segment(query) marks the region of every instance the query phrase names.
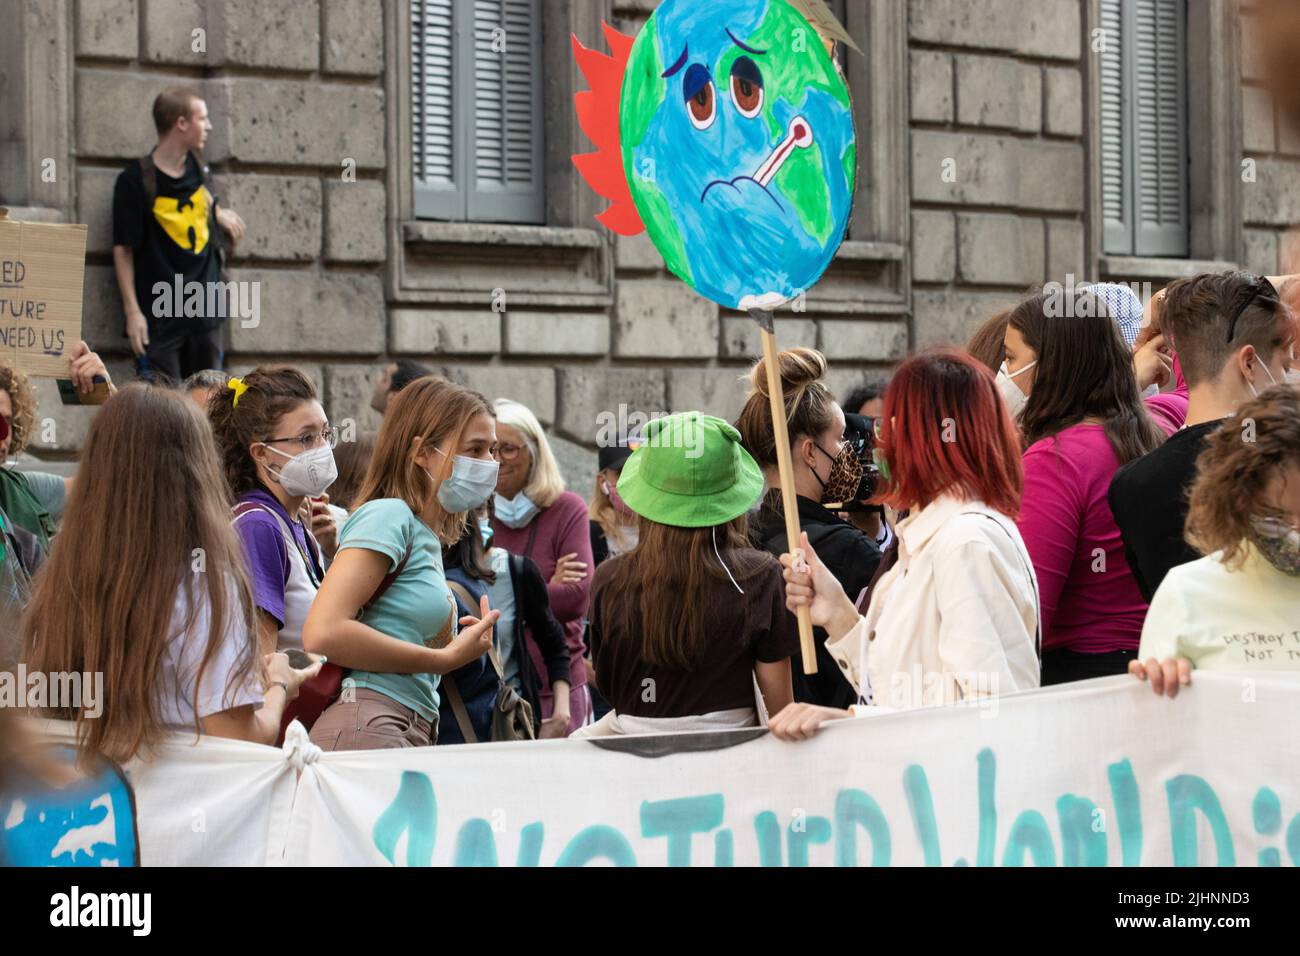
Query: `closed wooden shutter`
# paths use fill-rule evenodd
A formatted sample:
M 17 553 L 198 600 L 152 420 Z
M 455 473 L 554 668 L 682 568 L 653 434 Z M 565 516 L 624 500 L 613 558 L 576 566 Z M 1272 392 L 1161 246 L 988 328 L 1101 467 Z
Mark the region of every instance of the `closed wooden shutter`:
M 1102 204 L 1104 224 L 1104 250 L 1110 254 L 1181 257 L 1189 255 L 1186 47 L 1186 0 L 1101 0 L 1101 23 L 1107 45 L 1100 55 L 1101 116 L 1100 143 Z
M 472 0 L 473 97 L 470 105 L 472 137 L 472 186 L 468 199 L 468 219 L 477 221 L 540 223 L 545 221 L 543 170 L 541 0 Z
M 1104 45 L 1100 53 L 1100 141 L 1101 183 L 1105 251 L 1112 254 L 1129 255 L 1133 254 L 1133 235 L 1130 193 L 1128 189 L 1126 118 L 1128 114 L 1127 93 L 1130 87 L 1125 72 L 1123 12 L 1121 0 L 1101 0 L 1101 23 Z
M 412 0 L 412 106 L 415 215 L 422 218 L 515 223 L 545 222 L 544 139 L 542 120 L 542 0 Z
M 414 193 L 415 215 L 422 218 L 463 219 L 467 200 L 463 179 L 456 174 L 461 165 L 456 152 L 459 139 L 455 134 L 458 119 L 455 100 L 454 71 L 457 65 L 453 0 L 412 0 L 412 104 Z
M 1134 246 L 1138 255 L 1187 256 L 1189 251 L 1189 227 L 1187 207 L 1188 168 L 1186 54 L 1186 0 L 1135 0 L 1134 114 L 1135 232 Z

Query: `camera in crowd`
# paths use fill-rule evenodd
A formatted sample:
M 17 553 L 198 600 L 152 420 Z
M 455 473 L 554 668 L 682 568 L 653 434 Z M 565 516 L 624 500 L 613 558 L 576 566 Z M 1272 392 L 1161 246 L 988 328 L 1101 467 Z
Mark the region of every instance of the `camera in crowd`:
M 876 493 L 880 482 L 880 473 L 874 461 L 873 452 L 875 445 L 874 420 L 869 417 L 855 414 L 845 413 L 846 426 L 843 439 L 853 447 L 856 456 L 863 466 L 862 474 L 857 491 L 851 500 L 842 503 L 837 510 L 847 513 L 857 512 L 880 511 L 880 506 L 866 503 Z

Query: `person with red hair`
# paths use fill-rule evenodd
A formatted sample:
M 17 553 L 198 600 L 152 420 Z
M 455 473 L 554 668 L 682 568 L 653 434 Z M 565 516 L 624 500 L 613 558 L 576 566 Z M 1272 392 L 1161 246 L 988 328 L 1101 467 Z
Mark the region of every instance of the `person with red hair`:
M 886 391 L 874 455 L 883 481 L 879 501 L 910 513 L 898 526 L 899 561 L 877 581 L 865 616 L 861 615 L 802 535 L 802 562 L 790 553 L 782 555 L 788 608 L 810 607 L 813 623 L 827 629 L 827 648 L 867 704 L 902 710 L 1038 687 L 1039 602 L 1033 565 L 1016 526 L 1023 483 L 1019 437 L 990 372 L 964 352 L 937 349 L 910 358 L 900 366 Z M 770 730 L 781 739 L 796 740 L 810 737 L 824 721 L 866 713 L 860 704 L 845 710 L 794 703 L 770 719 Z

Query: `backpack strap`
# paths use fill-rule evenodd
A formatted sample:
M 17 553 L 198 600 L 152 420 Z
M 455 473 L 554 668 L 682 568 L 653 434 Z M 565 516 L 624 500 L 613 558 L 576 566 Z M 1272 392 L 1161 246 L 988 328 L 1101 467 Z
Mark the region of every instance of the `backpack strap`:
M 383 595 L 399 577 L 404 569 L 410 557 L 410 543 L 396 567 L 383 578 L 369 599 L 361 606 L 359 614 L 369 610 Z
M 140 165 L 142 181 L 147 210 L 151 210 L 157 195 L 157 177 L 156 168 L 151 150 L 138 160 Z
M 466 607 L 472 611 L 476 608 L 477 604 L 469 590 L 459 582 L 447 579 L 448 586 Z M 499 680 L 504 681 L 504 672 L 495 644 L 495 639 L 489 646 L 488 655 Z
M 465 742 L 473 744 L 478 742 L 473 726 L 457 686 L 453 675 L 449 673 L 443 677 L 439 684 L 439 689 L 445 689 L 447 697 Z
M 316 572 L 318 568 L 324 569 L 320 556 L 319 547 L 310 531 L 303 528 L 312 553 L 305 553 L 299 544 L 297 538 L 279 515 L 270 508 L 258 502 L 246 501 L 236 504 L 232 509 L 232 524 L 240 518 L 250 513 L 259 511 L 268 514 L 275 519 L 282 533 L 298 552 L 304 561 L 308 575 L 318 589 L 322 582 Z

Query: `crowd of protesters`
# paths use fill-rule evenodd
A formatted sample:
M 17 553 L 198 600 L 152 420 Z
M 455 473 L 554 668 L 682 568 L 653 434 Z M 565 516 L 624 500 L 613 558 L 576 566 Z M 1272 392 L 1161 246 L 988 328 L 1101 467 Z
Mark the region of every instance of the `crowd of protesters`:
M 160 144 L 120 176 L 114 200 L 115 265 L 140 381 L 115 389 L 100 356 L 78 342 L 68 375 L 81 392 L 104 380 L 114 392 L 94 417 L 73 479 L 11 466 L 34 438 L 37 400 L 23 373 L 0 365 L 0 668 L 104 674 L 105 707 L 96 720 L 73 708 L 51 713 L 76 722 L 83 751 L 122 761 L 145 755 L 170 730 L 276 744 L 297 720 L 324 751 L 766 726 L 781 740 L 802 740 L 826 722 L 1126 673 L 1173 697 L 1201 669 L 1297 668 L 1297 655 L 1252 655 L 1240 635 L 1290 631 L 1300 609 L 1300 403 L 1291 279 L 1208 273 L 1173 282 L 1145 304 L 1126 286 L 1047 287 L 984 322 L 967 346 L 924 350 L 837 402 L 822 353 L 795 347 L 776 359 L 788 448 L 777 449 L 767 365 L 754 365 L 744 406 L 734 423 L 683 408 L 599 448 L 594 488 L 569 489 L 538 416 L 509 395 L 484 395 L 406 359 L 383 365 L 370 404 L 383 418 L 378 433 L 339 434 L 307 373 L 284 364 L 223 373 L 218 316 L 181 317 L 147 302 L 159 274 L 211 280 L 244 223 L 213 196 L 198 154 L 210 127 L 199 94 L 182 88 L 161 95 L 153 108 Z M 157 197 L 202 197 L 187 233 L 150 214 Z M 795 615 L 805 606 L 814 627 L 815 672 L 803 666 Z M 802 535 L 788 540 L 785 509 L 796 510 Z M 778 460 L 788 455 L 792 486 L 781 492 Z
M 781 497 L 766 365 L 752 368 L 750 394 L 734 424 L 691 410 L 663 417 L 601 449 L 588 499 L 567 488 L 543 426 L 528 407 L 398 363 L 384 369 L 374 404 L 384 412 L 379 433 L 340 437 L 307 374 L 285 365 L 124 385 L 95 413 L 74 480 L 5 466 L 0 472 L 8 660 L 42 672 L 104 672 L 107 707 L 94 721 L 71 709 L 84 749 L 121 761 L 142 754 L 173 729 L 272 744 L 298 719 L 321 749 L 368 749 L 767 725 L 781 739 L 803 739 L 828 720 L 966 700 L 1129 671 L 1172 697 L 1196 669 L 1295 668 L 1289 657 L 1252 655 L 1233 635 L 1287 631 L 1300 609 L 1300 397 L 1287 281 L 1228 272 L 1179 280 L 1143 304 L 1112 286 L 1038 292 L 987 323 L 969 347 L 924 350 L 899 364 L 884 390 L 865 388 L 837 403 L 820 352 L 798 347 L 778 356 L 795 496 Z M 13 459 L 31 439 L 37 408 L 24 375 L 0 367 L 0 454 Z M 794 611 L 810 608 L 818 668 L 804 672 Z M 69 373 L 83 389 L 108 370 L 83 343 Z M 784 507 L 798 509 L 801 539 L 785 540 Z

